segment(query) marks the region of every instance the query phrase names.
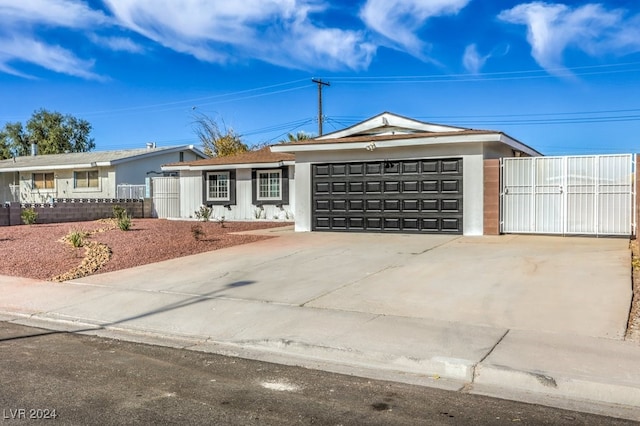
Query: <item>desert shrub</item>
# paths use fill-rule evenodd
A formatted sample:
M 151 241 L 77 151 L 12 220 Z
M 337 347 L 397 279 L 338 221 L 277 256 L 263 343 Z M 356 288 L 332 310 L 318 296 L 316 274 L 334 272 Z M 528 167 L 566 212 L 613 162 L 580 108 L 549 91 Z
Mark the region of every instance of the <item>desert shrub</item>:
M 127 213 L 125 212 L 121 218 L 117 219 L 117 224 L 119 229 L 123 231 L 127 231 L 131 229 L 132 223 L 131 219 Z
M 73 247 L 78 248 L 83 246 L 84 244 L 84 239 L 85 239 L 87 235 L 85 232 L 74 230 L 76 231 L 71 231 L 68 235 L 67 233 L 66 239 Z
M 197 224 L 199 225 L 192 225 L 191 228 L 191 232 L 193 236 L 193 237 L 196 241 L 200 241 L 204 234 L 203 230 L 201 225 Z
M 125 208 L 119 205 L 115 205 L 114 207 L 113 205 L 113 215 L 116 220 L 120 220 L 127 216 L 127 213 Z
M 209 221 L 212 214 L 212 208 L 205 205 L 201 205 L 199 209 L 194 213 L 196 218 L 204 222 L 208 222 Z
M 21 218 L 22 218 L 24 224 L 30 225 L 35 224 L 37 219 L 38 215 L 34 208 L 27 208 L 22 210 L 21 214 Z

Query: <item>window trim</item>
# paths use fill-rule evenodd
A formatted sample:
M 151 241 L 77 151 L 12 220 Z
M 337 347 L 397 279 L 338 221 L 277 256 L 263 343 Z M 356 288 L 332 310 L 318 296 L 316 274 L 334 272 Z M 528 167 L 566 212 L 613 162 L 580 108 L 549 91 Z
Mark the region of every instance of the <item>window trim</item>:
M 261 201 L 277 201 L 282 200 L 283 192 L 283 176 L 282 169 L 261 169 L 256 171 L 256 200 L 260 202 Z M 267 174 L 267 192 L 271 194 L 271 174 L 278 174 L 278 195 L 276 196 L 263 197 L 260 195 L 261 189 L 261 174 Z
M 32 191 L 55 191 L 56 185 L 56 177 L 54 172 L 32 172 L 31 177 Z M 36 175 L 40 175 L 42 177 L 43 187 L 38 187 L 36 183 L 37 182 Z M 47 179 L 47 175 L 51 175 L 51 180 L 52 184 L 51 188 L 46 186 Z
M 82 191 L 89 190 L 89 191 L 94 190 L 100 190 L 100 175 L 99 170 L 93 169 L 91 170 L 78 170 L 73 172 L 73 186 L 74 190 L 78 190 Z M 78 186 L 78 174 L 85 174 L 84 178 L 79 180 L 86 180 L 87 186 Z M 96 186 L 90 186 L 91 180 L 88 173 L 96 173 Z
M 213 171 L 211 172 L 207 172 L 205 176 L 205 193 L 207 202 L 220 202 L 224 201 L 227 202 L 231 201 L 231 175 L 229 171 Z M 226 176 L 226 193 L 227 193 L 226 197 L 210 197 L 210 181 L 209 177 L 213 175 L 220 176 Z

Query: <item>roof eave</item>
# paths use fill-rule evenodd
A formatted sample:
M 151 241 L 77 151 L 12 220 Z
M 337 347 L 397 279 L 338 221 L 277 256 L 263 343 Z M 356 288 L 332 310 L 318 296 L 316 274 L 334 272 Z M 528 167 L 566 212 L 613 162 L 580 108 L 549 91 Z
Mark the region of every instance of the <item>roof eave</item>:
M 160 168 L 164 171 L 182 171 L 180 170 L 190 171 L 225 170 L 232 169 L 254 169 L 277 168 L 287 166 L 295 165 L 295 161 L 291 160 L 285 160 L 277 162 L 257 163 L 247 163 L 225 164 L 201 165 L 196 166 L 184 164 L 186 165 L 163 166 Z
M 45 166 L 47 165 L 17 167 L 5 168 L 0 168 L 0 173 L 9 172 L 36 171 L 61 170 L 77 169 L 86 168 L 95 168 L 101 165 L 97 163 L 78 163 L 76 164 L 63 165 Z

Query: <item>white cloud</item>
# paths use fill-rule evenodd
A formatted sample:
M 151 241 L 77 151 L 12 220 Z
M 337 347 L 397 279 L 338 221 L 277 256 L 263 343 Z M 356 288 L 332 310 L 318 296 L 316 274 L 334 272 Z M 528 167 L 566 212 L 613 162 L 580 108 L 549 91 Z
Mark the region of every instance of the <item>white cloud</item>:
M 50 44 L 38 39 L 35 35 L 35 29 L 39 30 L 51 28 L 82 29 L 92 29 L 107 24 L 111 20 L 100 11 L 90 9 L 85 3 L 75 0 L 32 0 L 26 1 L 0 0 L 0 18 L 2 22 L 0 29 L 0 71 L 25 78 L 34 78 L 19 71 L 9 64 L 23 62 L 33 64 L 55 72 L 74 76 L 82 78 L 99 80 L 103 78 L 92 71 L 94 61 L 81 59 L 69 50 L 63 47 Z
M 368 27 L 391 41 L 393 47 L 404 50 L 413 55 L 424 59 L 425 43 L 416 36 L 416 31 L 423 27 L 426 21 L 431 18 L 444 15 L 455 15 L 468 4 L 471 0 L 367 0 L 360 12 L 360 17 Z
M 33 39 L 21 37 L 15 38 L 0 38 L 1 53 L 4 57 L 4 61 L 0 59 L 0 67 L 12 69 L 6 63 L 12 61 L 21 61 L 31 63 L 56 72 L 87 79 L 102 80 L 102 77 L 92 72 L 94 61 L 88 60 L 83 60 L 79 58 L 71 52 L 59 46 L 42 43 L 41 41 Z M 20 73 L 12 73 L 16 75 L 20 75 Z
M 495 47 L 486 55 L 481 55 L 478 51 L 475 43 L 467 46 L 464 52 L 462 62 L 467 71 L 473 74 L 478 74 L 485 64 L 490 58 L 504 56 L 508 53 L 510 46 L 507 44 L 501 44 Z
M 30 24 L 60 26 L 70 28 L 89 28 L 95 25 L 100 25 L 108 22 L 110 19 L 101 12 L 89 8 L 85 3 L 75 0 L 24 0 L 20 1 L 12 0 L 0 0 L 0 14 L 4 27 Z
M 294 68 L 355 69 L 367 67 L 376 48 L 365 40 L 363 33 L 355 31 L 320 27 L 313 23 L 310 17 L 312 13 L 321 13 L 327 7 L 314 0 L 246 0 L 242 1 L 212 0 L 106 0 L 105 3 L 122 25 L 168 48 L 191 55 L 203 61 L 222 62 L 245 58 L 255 58 L 271 63 Z
M 89 37 L 94 44 L 102 46 L 114 51 L 119 51 L 131 53 L 141 53 L 145 50 L 143 46 L 139 45 L 129 38 L 123 37 L 117 37 L 113 36 L 109 37 L 105 37 L 93 34 L 89 36 Z
M 575 8 L 562 4 L 553 4 L 541 2 L 533 2 L 520 5 L 500 13 L 498 18 L 506 22 L 527 25 L 527 39 L 532 48 L 531 53 L 537 63 L 551 73 L 559 74 L 564 72 L 563 53 L 569 47 L 575 48 L 593 56 L 609 54 L 620 55 L 640 51 L 640 18 L 636 16 L 626 20 L 624 9 L 607 10 L 600 4 L 588 4 Z
M 463 64 L 469 73 L 477 74 L 484 65 L 486 61 L 491 55 L 482 56 L 478 53 L 477 48 L 475 44 L 471 44 L 466 47 L 463 57 Z

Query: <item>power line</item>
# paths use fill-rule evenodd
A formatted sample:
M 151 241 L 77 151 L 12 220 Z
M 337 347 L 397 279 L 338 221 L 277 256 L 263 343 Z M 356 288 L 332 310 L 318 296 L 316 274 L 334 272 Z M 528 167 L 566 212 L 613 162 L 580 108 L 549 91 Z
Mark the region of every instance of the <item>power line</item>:
M 557 77 L 561 72 L 560 76 L 571 76 L 570 71 L 594 70 L 599 69 L 632 66 L 636 67 L 640 66 L 640 62 L 626 62 L 628 63 L 606 64 L 587 66 L 569 67 L 546 69 L 522 70 L 472 74 L 467 73 L 449 74 L 439 74 L 404 76 L 400 75 L 390 76 L 369 76 L 339 77 L 331 77 L 335 81 L 356 83 L 354 82 L 380 83 L 384 82 L 397 83 L 405 81 L 410 82 L 441 82 L 445 79 L 452 79 L 452 81 L 483 81 L 488 79 L 482 77 L 500 77 L 498 79 L 509 78 L 504 76 L 531 74 L 544 74 L 539 76 L 538 75 L 517 77 L 512 77 L 508 79 L 527 78 Z M 603 74 L 626 72 L 635 72 L 639 68 L 630 68 L 632 69 L 612 70 L 578 74 L 581 75 Z
M 99 115 L 107 115 L 119 113 L 142 112 L 154 112 L 169 111 L 193 106 L 194 104 L 207 105 L 230 102 L 277 94 L 309 87 L 309 84 L 301 86 L 280 90 L 270 91 L 253 95 L 238 97 L 238 95 L 295 84 L 308 81 L 308 78 L 249 89 L 234 92 L 195 98 L 166 102 L 129 107 L 97 111 L 92 111 L 80 113 L 75 112 L 74 115 L 92 116 Z M 202 102 L 208 100 L 210 102 Z M 163 107 L 171 107 L 169 108 L 161 108 Z

